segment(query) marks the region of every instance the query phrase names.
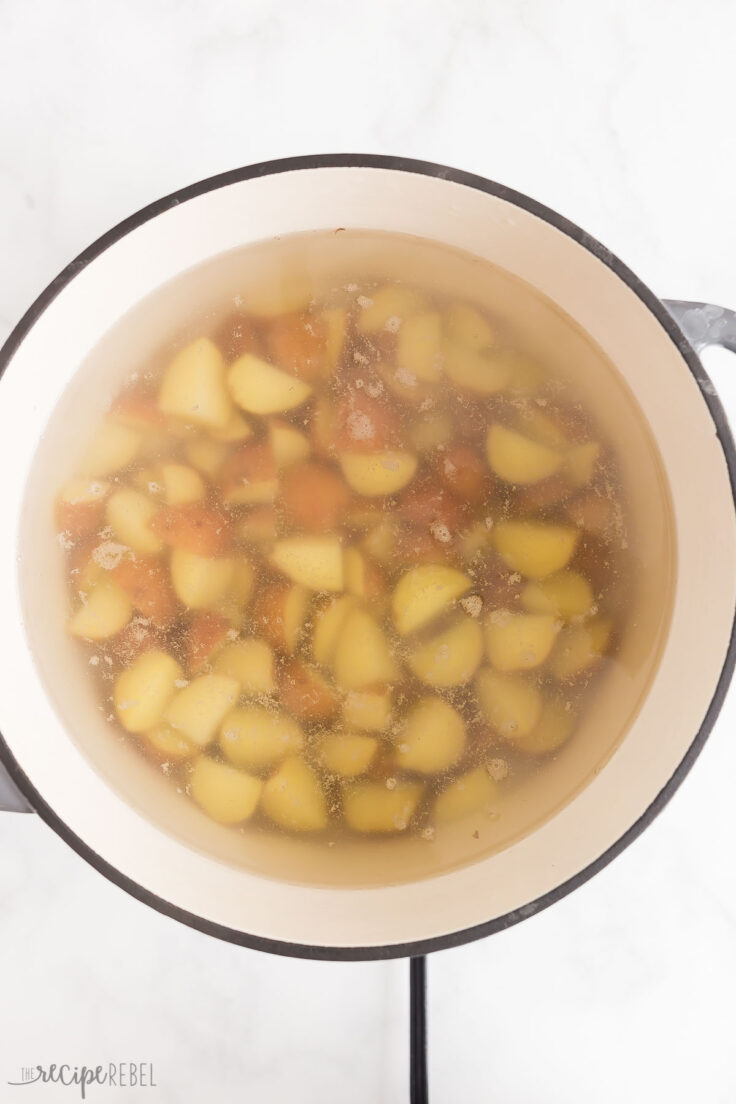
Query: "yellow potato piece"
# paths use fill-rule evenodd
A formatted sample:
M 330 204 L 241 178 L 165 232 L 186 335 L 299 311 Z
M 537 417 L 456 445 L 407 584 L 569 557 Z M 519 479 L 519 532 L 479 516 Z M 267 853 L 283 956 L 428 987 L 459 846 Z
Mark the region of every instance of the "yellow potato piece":
M 305 402 L 311 395 L 312 389 L 308 384 L 251 353 L 246 353 L 231 365 L 227 374 L 227 382 L 235 402 L 246 411 L 255 414 L 267 415 L 291 410 Z
M 454 434 L 454 428 L 451 418 L 446 414 L 440 411 L 430 411 L 421 414 L 415 422 L 409 428 L 408 437 L 411 444 L 420 453 L 428 452 L 447 444 L 451 441 Z
M 455 341 L 446 341 L 444 347 L 444 360 L 445 374 L 456 386 L 482 396 L 490 396 L 502 390 L 507 384 L 509 377 L 509 370 L 502 360 L 496 355 L 483 350 L 478 350 Z
M 515 746 L 529 754 L 537 756 L 549 754 L 557 750 L 569 739 L 574 727 L 576 718 L 572 710 L 567 710 L 562 702 L 552 700 L 544 704 L 539 721 L 532 731 L 524 737 L 517 738 L 514 742 Z
M 345 690 L 358 690 L 376 684 L 393 682 L 399 677 L 399 670 L 388 641 L 382 629 L 370 614 L 361 608 L 355 608 L 348 615 L 338 637 L 334 658 L 334 672 L 337 683 Z
M 248 605 L 253 589 L 255 576 L 253 567 L 250 562 L 243 557 L 238 557 L 233 563 L 232 578 L 224 595 L 213 608 L 217 611 L 230 618 L 235 627 L 239 627 L 244 612 Z
M 116 421 L 108 416 L 103 421 L 87 447 L 78 466 L 80 476 L 103 477 L 125 468 L 136 458 L 141 448 L 143 439 L 141 433 Z
M 283 469 L 308 458 L 311 452 L 311 446 L 307 436 L 283 419 L 273 419 L 269 422 L 268 431 L 271 448 L 277 467 Z
M 480 663 L 483 652 L 483 636 L 481 628 L 476 622 L 464 619 L 431 639 L 415 646 L 409 656 L 409 665 L 417 677 L 430 686 L 447 687 L 465 684 L 471 679 Z
M 233 708 L 239 694 L 239 685 L 237 680 L 217 674 L 205 674 L 194 679 L 184 688 L 178 691 L 164 711 L 164 720 L 174 728 L 183 733 L 185 737 L 198 746 L 203 747 L 210 743 L 226 713 Z
M 569 440 L 557 421 L 537 407 L 533 406 L 523 409 L 520 413 L 519 424 L 525 435 L 533 438 L 539 442 L 563 453 L 569 446 Z
M 324 321 L 326 326 L 326 347 L 327 375 L 332 375 L 338 367 L 347 334 L 349 316 L 346 309 L 338 307 L 328 309 L 322 312 L 321 317 Z
M 466 304 L 455 303 L 447 311 L 445 317 L 445 330 L 450 343 L 456 343 L 477 351 L 488 348 L 495 343 L 496 337 L 494 329 L 482 314 L 476 309 Z
M 451 567 L 439 564 L 425 564 L 409 570 L 398 582 L 392 598 L 392 615 L 397 630 L 402 636 L 414 632 L 428 624 L 445 611 L 472 586 L 471 580 L 463 573 Z
M 237 824 L 249 819 L 257 808 L 263 786 L 262 781 L 228 765 L 220 763 L 206 756 L 200 756 L 192 769 L 189 780 L 189 790 L 194 801 L 214 820 L 223 824 Z
M 567 565 L 574 552 L 580 535 L 579 531 L 571 527 L 542 522 L 524 521 L 502 521 L 495 524 L 492 531 L 493 544 L 506 563 L 512 570 L 534 579 L 540 579 L 559 571 Z
M 440 697 L 430 696 L 421 700 L 412 708 L 396 738 L 395 762 L 402 769 L 432 774 L 448 769 L 462 756 L 465 747 L 466 737 L 465 725 L 461 715 Z
M 102 576 L 93 585 L 84 603 L 77 610 L 69 623 L 69 631 L 74 635 L 84 639 L 97 640 L 107 639 L 115 635 L 123 629 L 132 616 L 133 609 L 129 596 L 112 580 Z
M 343 794 L 343 810 L 346 823 L 352 829 L 359 832 L 384 834 L 404 831 L 408 828 L 424 789 L 421 782 L 397 781 L 393 788 L 388 788 L 385 782 L 366 781 L 347 786 Z
M 165 723 L 161 723 L 143 734 L 145 741 L 159 756 L 163 757 L 168 761 L 178 762 L 186 760 L 199 752 L 199 748 L 193 744 L 177 730 Z
M 591 481 L 595 473 L 602 448 L 598 442 L 591 441 L 578 444 L 571 447 L 567 453 L 565 460 L 565 473 L 572 484 L 577 487 L 582 487 Z
M 142 555 L 153 555 L 163 550 L 163 542 L 150 529 L 150 523 L 157 512 L 157 506 L 150 498 L 136 490 L 124 488 L 112 494 L 106 505 L 106 520 L 112 528 L 115 538 L 132 549 L 136 553 Z
M 392 715 L 392 703 L 390 689 L 378 691 L 348 691 L 343 707 L 343 718 L 347 727 L 370 731 L 382 732 L 386 730 L 391 721 Z
M 263 480 L 243 481 L 228 488 L 222 495 L 223 502 L 228 505 L 256 505 L 273 503 L 279 493 L 279 484 L 278 479 L 261 479 Z
M 203 437 L 193 439 L 186 444 L 185 453 L 189 464 L 210 479 L 215 478 L 219 471 L 229 451 L 225 443 Z
M 357 597 L 365 598 L 367 593 L 366 578 L 366 564 L 365 559 L 361 551 L 355 548 L 346 548 L 344 555 L 344 578 L 346 590 Z
M 396 361 L 400 370 L 411 375 L 424 382 L 435 382 L 441 377 L 443 356 L 442 349 L 442 327 L 440 315 L 436 312 L 426 312 L 411 316 L 402 323 L 398 331 Z
M 265 318 L 274 318 L 282 314 L 289 314 L 303 310 L 309 306 L 314 296 L 314 289 L 307 275 L 292 272 L 287 275 L 279 262 L 277 272 L 267 274 L 259 267 L 256 283 L 249 290 L 243 291 L 242 295 L 244 312 Z
M 390 495 L 395 493 L 407 485 L 413 478 L 417 468 L 417 459 L 412 453 L 395 450 L 386 450 L 373 453 L 344 453 L 339 458 L 343 474 L 350 487 L 358 493 L 369 497 Z
M 493 473 L 507 483 L 525 485 L 534 483 L 550 477 L 562 466 L 564 458 L 560 453 L 519 433 L 500 424 L 496 423 L 487 430 L 486 448 L 488 461 Z
M 375 737 L 350 733 L 335 733 L 325 736 L 322 740 L 319 753 L 322 763 L 327 770 L 342 777 L 351 778 L 363 774 L 369 767 L 375 755 L 379 740 Z
M 396 331 L 408 317 L 421 310 L 424 304 L 421 296 L 412 289 L 391 283 L 371 292 L 365 297 L 368 301 L 362 306 L 357 322 L 357 332 L 368 334 L 387 330 Z
M 191 608 L 212 608 L 223 597 L 233 581 L 235 572 L 235 562 L 232 558 L 218 557 L 202 557 L 184 549 L 176 548 L 172 551 L 170 564 L 172 583 L 177 596 L 183 604 Z
M 333 599 L 315 615 L 312 642 L 312 655 L 316 663 L 323 665 L 328 665 L 332 663 L 337 645 L 339 635 L 351 611 L 355 608 L 356 601 L 353 595 L 344 595 Z
M 61 501 L 72 505 L 87 504 L 98 502 L 106 497 L 110 489 L 110 483 L 102 480 L 86 479 L 75 479 L 65 486 L 60 496 Z
M 531 669 L 540 666 L 548 657 L 561 627 L 561 622 L 552 614 L 514 613 L 507 611 L 494 611 L 487 619 L 485 625 L 486 654 L 493 667 L 500 671 L 509 671 Z
M 589 582 L 580 574 L 572 570 L 565 570 L 539 581 L 528 582 L 521 593 L 521 603 L 528 612 L 541 614 L 546 613 L 568 620 L 586 615 L 591 612 L 594 606 L 594 595 Z
M 239 442 L 249 439 L 253 434 L 253 429 L 243 416 L 238 411 L 233 410 L 227 423 L 221 429 L 211 429 L 211 434 L 215 440 L 228 443 L 231 442 Z
M 160 478 L 163 489 L 165 502 L 169 505 L 181 505 L 201 501 L 205 496 L 205 483 L 197 470 L 190 466 L 172 462 L 162 464 Z
M 220 728 L 219 745 L 226 758 L 236 766 L 259 771 L 280 761 L 287 756 L 300 752 L 304 743 L 303 733 L 297 722 L 282 712 L 256 705 L 237 708 L 226 715 Z
M 497 795 L 497 786 L 483 765 L 460 776 L 448 785 L 438 796 L 434 805 L 434 819 L 437 824 L 446 824 L 485 809 L 490 810 Z
M 529 735 L 540 719 L 542 708 L 542 697 L 537 687 L 522 676 L 514 674 L 504 674 L 484 667 L 479 673 L 476 680 L 476 691 L 479 703 L 484 714 L 490 725 L 499 735 L 513 743 Z
M 228 643 L 219 653 L 214 663 L 213 669 L 214 673 L 234 679 L 238 682 L 241 695 L 248 697 L 273 694 L 277 690 L 274 675 L 274 658 L 272 649 L 266 641 L 253 638 Z
M 275 542 L 271 557 L 272 564 L 294 581 L 316 591 L 341 591 L 344 585 L 344 575 L 343 552 L 339 536 L 295 536 Z
M 158 396 L 158 406 L 164 414 L 182 419 L 183 421 L 217 429 L 227 426 L 232 413 L 232 404 L 224 383 L 224 365 L 222 355 L 216 344 L 207 338 L 201 338 L 191 343 L 177 353 L 165 371 Z
M 586 672 L 599 661 L 609 644 L 611 633 L 611 623 L 608 618 L 601 617 L 591 620 L 586 624 L 566 627 L 560 634 L 550 664 L 552 672 L 557 679 L 563 681 L 573 679 Z
M 317 775 L 301 758 L 293 757 L 285 760 L 277 772 L 264 785 L 261 800 L 261 806 L 265 814 L 278 825 L 292 831 L 318 831 L 325 828 L 327 823 L 327 804 Z
M 507 374 L 507 382 L 508 390 L 524 395 L 534 395 L 545 382 L 545 372 L 540 363 L 527 355 L 516 351 L 506 350 L 495 355 L 500 366 L 504 368 Z
M 372 528 L 363 539 L 362 546 L 365 551 L 380 563 L 384 564 L 391 561 L 397 545 L 397 529 L 390 519 L 384 519 Z
M 165 709 L 176 692 L 176 683 L 183 678 L 182 669 L 174 658 L 159 649 L 140 654 L 116 679 L 113 694 L 115 709 L 120 722 L 126 730 L 135 733 L 143 733 L 154 728 L 162 719 Z

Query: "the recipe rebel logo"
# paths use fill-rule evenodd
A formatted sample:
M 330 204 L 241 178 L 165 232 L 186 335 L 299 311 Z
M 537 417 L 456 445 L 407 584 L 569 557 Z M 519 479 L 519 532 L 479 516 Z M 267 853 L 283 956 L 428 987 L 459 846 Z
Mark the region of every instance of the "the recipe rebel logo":
M 22 1087 L 34 1084 L 54 1084 L 69 1088 L 76 1088 L 82 1100 L 87 1100 L 87 1090 L 93 1086 L 112 1088 L 157 1088 L 153 1063 L 125 1061 L 90 1066 L 53 1063 L 46 1066 L 39 1064 L 21 1067 L 19 1077 L 7 1081 L 8 1086 Z

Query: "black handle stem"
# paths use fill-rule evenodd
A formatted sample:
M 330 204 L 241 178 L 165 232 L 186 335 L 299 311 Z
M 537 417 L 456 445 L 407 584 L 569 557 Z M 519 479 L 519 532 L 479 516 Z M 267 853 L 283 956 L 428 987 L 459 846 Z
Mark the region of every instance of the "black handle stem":
M 426 956 L 410 958 L 410 1104 L 428 1104 L 429 1096 L 428 1087 L 426 1005 Z

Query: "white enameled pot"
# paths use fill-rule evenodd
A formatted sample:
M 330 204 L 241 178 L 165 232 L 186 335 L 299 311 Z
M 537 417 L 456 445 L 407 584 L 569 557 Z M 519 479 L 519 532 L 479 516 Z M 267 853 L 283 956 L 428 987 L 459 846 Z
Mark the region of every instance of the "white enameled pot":
M 697 357 L 698 344 L 734 341 L 732 314 L 679 304 L 680 321 L 692 337 L 692 344 L 666 307 L 618 259 L 565 219 L 501 185 L 435 164 L 364 155 L 329 155 L 266 163 L 211 178 L 153 204 L 106 234 L 60 274 L 27 312 L 0 352 L 0 515 L 4 522 L 0 554 L 0 757 L 9 777 L 0 781 L 0 805 L 33 810 L 99 871 L 154 908 L 221 938 L 274 952 L 319 958 L 372 958 L 419 954 L 477 938 L 529 916 L 585 881 L 638 835 L 673 793 L 702 747 L 721 703 L 732 670 L 736 567 L 733 443 L 720 405 Z M 668 633 L 645 699 L 622 742 L 590 783 L 543 825 L 495 855 L 424 880 L 362 888 L 318 887 L 276 880 L 220 860 L 151 820 L 125 793 L 159 783 L 133 777 L 132 760 L 120 758 L 121 783 L 116 786 L 88 755 L 89 739 L 102 739 L 100 714 L 79 687 L 83 673 L 65 634 L 62 604 L 51 586 L 57 572 L 47 504 L 30 474 L 43 431 L 80 365 L 117 320 L 157 287 L 226 250 L 288 233 L 338 227 L 397 231 L 441 242 L 489 260 L 528 283 L 570 315 L 608 357 L 636 399 L 657 445 L 671 500 L 677 568 Z M 69 417 L 67 444 L 78 438 L 84 423 Z M 79 420 L 91 413 L 79 395 Z

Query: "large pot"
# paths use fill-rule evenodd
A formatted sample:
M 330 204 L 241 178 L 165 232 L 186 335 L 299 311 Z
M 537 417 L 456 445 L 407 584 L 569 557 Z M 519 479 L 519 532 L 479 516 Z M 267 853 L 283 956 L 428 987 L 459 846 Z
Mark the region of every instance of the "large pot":
M 696 354 L 708 341 L 734 345 L 736 330 L 731 313 L 690 304 L 665 305 L 614 256 L 563 217 L 502 186 L 446 167 L 401 159 L 356 155 L 295 158 L 241 169 L 198 183 L 151 205 L 103 236 L 60 274 L 26 313 L 0 352 L 0 511 L 6 533 L 0 549 L 0 647 L 0 757 L 8 774 L 0 789 L 0 804 L 36 811 L 64 840 L 105 876 L 160 911 L 209 934 L 261 950 L 314 958 L 357 959 L 415 955 L 482 937 L 531 915 L 582 884 L 638 836 L 676 790 L 701 749 L 721 705 L 734 663 L 733 627 L 736 592 L 735 448 L 720 404 Z M 50 519 L 55 469 L 110 395 L 114 381 L 98 373 L 97 387 L 69 388 L 80 365 L 119 318 L 150 292 L 188 269 L 236 246 L 297 231 L 357 226 L 413 234 L 466 250 L 520 277 L 574 319 L 611 361 L 640 408 L 657 447 L 670 504 L 677 571 L 653 677 L 624 738 L 571 800 L 531 832 L 494 855 L 418 880 L 351 888 L 281 881 L 212 856 L 186 828 L 174 833 L 145 814 L 146 801 L 174 801 L 168 789 L 112 738 L 89 693 L 79 656 L 64 633 L 64 605 Z M 634 454 L 628 460 L 633 512 L 647 508 L 634 489 L 652 475 Z M 63 394 L 66 423 L 36 448 Z M 108 746 L 108 765 L 100 764 L 94 748 Z

